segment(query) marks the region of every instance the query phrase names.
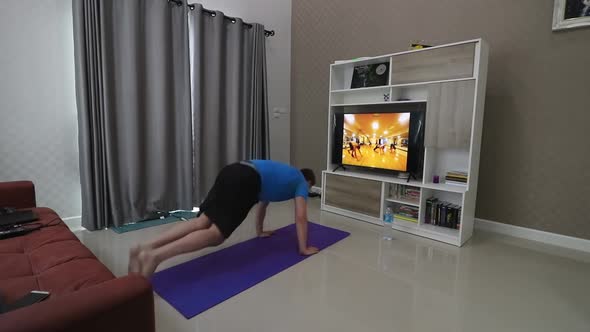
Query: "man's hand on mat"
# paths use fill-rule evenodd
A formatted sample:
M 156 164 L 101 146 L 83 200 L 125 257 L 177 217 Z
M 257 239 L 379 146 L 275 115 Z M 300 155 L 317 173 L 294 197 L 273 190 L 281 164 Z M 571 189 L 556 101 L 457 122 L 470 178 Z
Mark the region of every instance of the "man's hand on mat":
M 315 247 L 308 247 L 304 250 L 299 252 L 301 253 L 300 254 L 307 256 L 309 256 L 315 254 L 319 252 L 319 249 Z
M 264 238 L 267 237 L 271 237 L 269 236 L 273 235 L 274 231 L 263 231 L 258 234 L 258 237 Z

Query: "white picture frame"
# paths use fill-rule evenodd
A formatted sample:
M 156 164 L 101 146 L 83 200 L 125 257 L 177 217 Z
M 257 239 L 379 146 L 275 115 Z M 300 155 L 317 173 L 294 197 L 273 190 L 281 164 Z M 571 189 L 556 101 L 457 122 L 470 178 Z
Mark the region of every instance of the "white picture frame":
M 553 23 L 553 31 L 585 27 L 590 26 L 590 0 L 555 0 L 554 6 Z

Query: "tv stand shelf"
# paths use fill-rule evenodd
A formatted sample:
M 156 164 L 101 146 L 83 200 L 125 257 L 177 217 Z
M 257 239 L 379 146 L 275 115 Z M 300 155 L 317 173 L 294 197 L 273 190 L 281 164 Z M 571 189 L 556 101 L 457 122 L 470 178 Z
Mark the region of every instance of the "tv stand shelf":
M 422 181 L 414 180 L 413 179 L 408 182 L 408 180 L 392 176 L 382 175 L 377 173 L 354 171 L 347 169 L 348 170 L 329 171 L 325 171 L 322 173 L 326 173 L 338 175 L 372 180 L 389 183 L 406 185 L 419 187 L 422 185 Z
M 389 198 L 385 198 L 386 202 L 397 203 L 412 206 L 418 207 L 420 206 L 420 202 L 418 201 L 413 201 L 406 199 Z
M 330 70 L 327 159 L 326 170 L 322 172 L 322 210 L 382 226 L 384 212 L 389 207 L 395 212 L 392 227 L 397 230 L 458 246 L 462 245 L 471 238 L 473 231 L 478 178 L 488 57 L 488 46 L 482 38 L 417 50 L 407 51 L 380 56 L 338 62 L 331 65 Z M 394 172 L 378 172 L 369 168 L 349 167 L 345 169 L 335 170 L 338 165 L 332 162 L 332 153 L 335 145 L 340 147 L 334 152 L 339 159 L 339 148 L 351 144 L 349 150 L 343 150 L 343 156 L 347 156 L 357 149 L 363 153 L 351 156 L 362 161 L 373 144 L 386 144 L 381 153 L 382 158 L 387 158 L 382 152 L 388 153 L 389 142 L 399 142 L 400 136 L 394 141 L 391 137 L 377 143 L 375 139 L 376 124 L 372 132 L 372 139 L 364 140 L 369 135 L 359 129 L 346 129 L 344 141 L 334 144 L 336 114 L 364 114 L 406 112 L 409 103 L 426 103 L 423 123 L 424 145 L 409 145 L 410 152 L 420 149 L 419 167 L 415 173 L 418 179 L 399 178 Z M 356 66 L 381 64 L 389 63 L 388 83 L 382 85 L 351 89 L 351 84 Z M 445 175 L 454 171 L 467 172 L 466 184 L 462 185 L 446 183 Z M 391 148 L 392 155 L 397 160 L 400 149 Z M 374 162 L 375 157 L 371 156 L 361 164 L 366 165 Z M 439 176 L 439 183 L 434 183 L 434 176 Z M 378 159 L 381 164 L 389 159 Z M 401 190 L 396 192 L 392 196 L 392 189 Z

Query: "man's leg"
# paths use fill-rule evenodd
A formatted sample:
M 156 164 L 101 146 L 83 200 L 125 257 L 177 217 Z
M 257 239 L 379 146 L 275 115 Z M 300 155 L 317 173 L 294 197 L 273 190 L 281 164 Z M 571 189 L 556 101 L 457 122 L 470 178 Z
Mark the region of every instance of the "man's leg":
M 212 222 L 203 213 L 198 217 L 178 224 L 173 227 L 167 231 L 160 237 L 144 246 L 146 248 L 155 249 L 181 238 L 189 234 L 198 230 L 210 228 Z
M 128 271 L 131 273 L 140 273 L 141 269 L 139 264 L 138 257 L 141 251 L 150 250 L 155 249 L 179 239 L 191 233 L 203 229 L 208 229 L 211 225 L 211 221 L 203 214 L 195 219 L 191 219 L 185 222 L 182 222 L 175 225 L 154 241 L 144 244 L 140 244 L 130 249 L 129 256 L 129 264 Z
M 139 253 L 138 257 L 141 269 L 140 273 L 148 279 L 155 271 L 159 264 L 168 259 L 185 253 L 192 252 L 211 246 L 216 246 L 224 242 L 224 237 L 219 229 L 215 224 L 211 224 L 207 229 L 201 229 L 193 232 L 177 240 L 154 249 L 149 249 L 143 250 Z

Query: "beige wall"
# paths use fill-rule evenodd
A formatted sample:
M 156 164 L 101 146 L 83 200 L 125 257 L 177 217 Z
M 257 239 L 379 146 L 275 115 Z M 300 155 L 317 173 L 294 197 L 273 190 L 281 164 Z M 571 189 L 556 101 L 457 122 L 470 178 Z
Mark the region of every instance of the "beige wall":
M 61 215 L 71 228 L 80 227 L 81 193 L 79 173 L 78 134 L 75 87 L 74 47 L 71 0 L 36 0 L 0 1 L 0 181 L 29 180 L 34 181 L 38 206 L 49 206 Z
M 424 39 L 433 45 L 482 37 L 488 41 L 491 47 L 478 198 L 476 216 L 480 218 L 582 238 L 590 239 L 590 28 L 555 33 L 551 32 L 553 0 L 449 0 L 443 1 L 421 0 L 294 0 L 292 11 L 292 161 L 295 165 L 311 167 L 318 173 L 325 168 L 329 64 L 335 60 L 384 54 L 406 50 L 411 40 Z

